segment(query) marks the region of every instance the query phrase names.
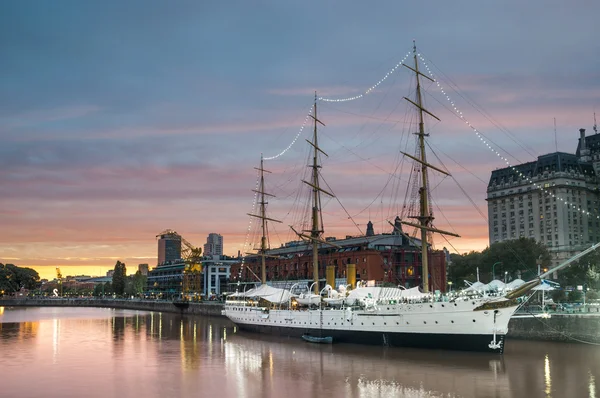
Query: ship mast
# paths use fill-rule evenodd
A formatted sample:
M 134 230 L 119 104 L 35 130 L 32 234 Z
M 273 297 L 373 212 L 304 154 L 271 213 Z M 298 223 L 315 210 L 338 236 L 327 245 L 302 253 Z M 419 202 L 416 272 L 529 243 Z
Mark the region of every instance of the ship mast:
M 317 152 L 318 146 L 317 121 L 318 123 L 317 112 L 317 98 L 315 92 L 314 113 L 313 151 L 312 178 L 313 190 L 312 223 L 311 236 L 313 244 L 312 252 L 313 256 L 313 277 L 316 295 L 320 291 L 319 286 L 318 253 L 318 246 L 317 241 L 322 231 L 319 227 L 319 221 L 321 218 L 318 171 L 319 167 L 318 160 L 318 154 Z
M 312 245 L 312 249 L 314 293 L 319 295 L 319 266 L 318 255 L 319 243 L 326 244 L 337 247 L 337 245 L 327 242 L 321 238 L 323 232 L 320 193 L 322 192 L 334 198 L 334 195 L 320 187 L 319 178 L 319 170 L 321 167 L 318 161 L 318 156 L 319 152 L 326 156 L 328 156 L 325 152 L 320 149 L 318 145 L 318 133 L 317 124 L 326 125 L 317 118 L 317 95 L 315 91 L 314 108 L 314 115 L 310 115 L 314 122 L 313 137 L 313 142 L 306 140 L 313 148 L 313 160 L 310 166 L 312 170 L 310 182 L 303 180 L 303 182 L 312 188 L 312 195 L 311 230 L 303 230 L 303 232 L 310 232 L 310 236 L 304 233 L 299 233 L 292 228 L 297 235 L 306 241 L 310 241 Z
M 436 232 L 453 236 L 459 236 L 452 233 L 436 229 L 432 227 L 433 216 L 429 209 L 428 196 L 429 198 L 428 183 L 428 167 L 444 174 L 449 175 L 448 173 L 438 168 L 427 163 L 425 147 L 425 137 L 429 135 L 425 133 L 424 120 L 424 112 L 439 121 L 440 119 L 430 112 L 423 108 L 421 87 L 420 82 L 421 77 L 425 78 L 433 82 L 433 80 L 419 71 L 418 55 L 416 49 L 416 45 L 413 41 L 414 68 L 404 64 L 402 65 L 414 72 L 416 77 L 416 102 L 404 97 L 404 98 L 418 109 L 419 119 L 419 128 L 417 133 L 419 145 L 419 158 L 403 153 L 407 156 L 421 164 L 421 185 L 419 189 L 420 209 L 419 215 L 410 217 L 418 220 L 419 224 L 402 221 L 403 224 L 409 225 L 421 229 L 422 287 L 424 293 L 429 293 L 428 240 L 428 232 Z
M 265 192 L 264 174 L 265 172 L 269 173 L 271 172 L 264 169 L 264 161 L 262 153 L 261 155 L 260 168 L 254 168 L 260 172 L 260 180 L 258 190 L 254 190 L 252 191 L 260 195 L 260 199 L 259 203 L 260 207 L 260 214 L 258 215 L 248 213 L 249 216 L 255 217 L 261 219 L 261 230 L 262 228 L 261 245 L 259 251 L 261 259 L 261 283 L 266 285 L 266 257 L 268 257 L 266 253 L 268 249 L 267 240 L 267 221 L 271 221 L 281 223 L 281 221 L 266 217 L 266 205 L 269 203 L 265 200 L 265 196 L 274 197 L 276 196 Z

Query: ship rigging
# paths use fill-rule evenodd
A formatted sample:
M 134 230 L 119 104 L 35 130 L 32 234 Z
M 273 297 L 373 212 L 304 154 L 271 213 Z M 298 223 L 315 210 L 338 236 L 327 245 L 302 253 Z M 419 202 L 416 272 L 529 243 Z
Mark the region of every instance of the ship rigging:
M 434 218 L 430 207 L 428 168 L 448 176 L 447 171 L 428 163 L 425 150 L 426 144 L 425 116 L 440 120 L 423 106 L 421 78 L 433 80 L 419 71 L 419 55 L 413 42 L 413 66 L 401 64 L 414 74 L 416 81 L 415 100 L 403 97 L 418 113 L 418 147 L 416 156 L 401 152 L 414 161 L 418 183 L 418 213 L 409 215 L 416 223 L 398 219 L 393 225 L 399 239 L 404 239 L 401 224 L 417 228 L 420 232 L 420 246 L 422 266 L 421 291 L 418 286 L 411 288 L 355 285 L 355 264 L 346 263 L 347 283 L 335 290 L 336 281 L 327 267 L 327 284 L 320 290 L 320 250 L 325 247 L 337 247 L 335 242 L 323 238 L 324 233 L 321 205 L 321 193 L 334 197 L 333 193 L 321 188 L 319 154 L 328 155 L 319 147 L 318 125 L 325 126 L 317 117 L 317 95 L 313 109 L 313 140 L 308 142 L 312 150 L 311 180 L 302 182 L 311 188 L 311 228 L 300 230 L 292 229 L 312 250 L 312 292 L 297 294 L 293 288 L 278 288 L 267 285 L 266 256 L 278 251 L 268 251 L 266 247 L 267 221 L 277 221 L 266 216 L 263 160 L 261 156 L 259 195 L 260 215 L 249 214 L 262 220 L 261 255 L 261 285 L 249 290 L 239 291 L 228 296 L 223 313 L 243 330 L 289 336 L 325 336 L 333 341 L 419 347 L 482 351 L 502 353 L 509 320 L 520 305 L 520 299 L 541 282 L 541 277 L 536 278 L 508 294 L 499 296 L 475 295 L 446 297 L 430 293 L 429 271 L 429 234 L 436 233 L 458 237 L 457 234 L 435 228 L 432 224 Z M 549 270 L 548 274 L 569 264 L 565 263 L 557 268 Z M 597 248 L 600 244 L 596 244 L 581 255 Z

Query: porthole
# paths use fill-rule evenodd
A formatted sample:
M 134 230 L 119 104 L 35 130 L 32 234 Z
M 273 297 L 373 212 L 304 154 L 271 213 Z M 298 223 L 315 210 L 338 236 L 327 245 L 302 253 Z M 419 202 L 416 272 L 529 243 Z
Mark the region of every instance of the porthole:
M 438 321 L 435 321 L 436 324 L 438 324 Z
M 473 322 L 476 322 L 475 318 L 474 320 L 473 318 Z

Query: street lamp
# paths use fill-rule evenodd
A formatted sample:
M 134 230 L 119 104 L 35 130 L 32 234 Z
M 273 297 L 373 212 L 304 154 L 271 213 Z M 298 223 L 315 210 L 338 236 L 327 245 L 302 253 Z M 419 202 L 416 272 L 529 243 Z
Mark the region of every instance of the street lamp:
M 495 276 L 494 269 L 497 264 L 502 264 L 502 262 L 497 262 L 493 264 L 492 269 L 492 280 L 496 279 L 495 278 Z
M 504 280 L 505 285 L 506 283 L 508 271 L 505 271 Z
M 452 281 L 448 281 L 449 289 L 449 293 L 451 293 L 451 290 L 453 282 Z

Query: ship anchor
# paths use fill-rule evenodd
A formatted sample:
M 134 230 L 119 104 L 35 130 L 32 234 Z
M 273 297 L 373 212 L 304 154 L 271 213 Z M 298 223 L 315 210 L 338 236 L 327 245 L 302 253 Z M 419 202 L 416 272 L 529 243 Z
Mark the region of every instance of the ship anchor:
M 493 339 L 489 345 L 489 348 L 494 350 L 503 348 L 502 347 L 502 343 L 501 342 L 497 342 L 496 333 L 497 332 L 496 325 L 496 318 L 498 311 L 499 310 L 494 310 L 494 320 L 493 335 Z

